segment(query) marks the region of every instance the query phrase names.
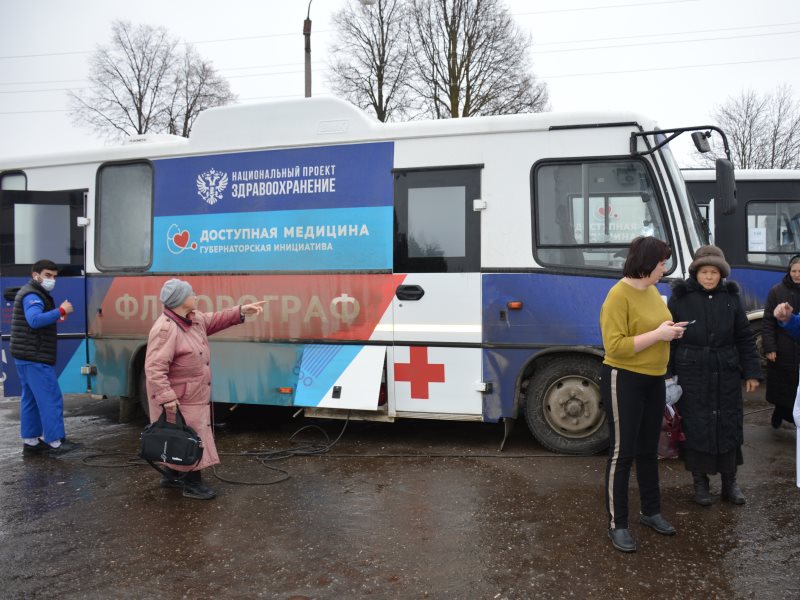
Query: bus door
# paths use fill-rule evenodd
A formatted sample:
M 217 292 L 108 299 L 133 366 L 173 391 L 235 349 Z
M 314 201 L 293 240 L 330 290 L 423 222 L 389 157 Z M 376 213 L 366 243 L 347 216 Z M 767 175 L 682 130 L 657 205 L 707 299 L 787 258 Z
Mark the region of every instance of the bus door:
M 480 213 L 473 202 L 480 199 L 480 167 L 470 167 L 395 171 L 395 230 L 394 273 L 406 275 L 393 296 L 394 344 L 390 350 L 389 379 L 393 383 L 395 412 L 402 413 L 481 416 L 483 411 L 481 388 L 482 370 L 481 344 Z
M 55 191 L 29 191 L 4 189 L 0 193 L 0 288 L 3 294 L 2 317 L 0 324 L 0 341 L 2 345 L 2 368 L 3 394 L 7 397 L 20 395 L 21 390 L 10 348 L 11 322 L 15 292 L 30 280 L 33 264 L 42 259 L 50 259 L 60 267 L 57 282 L 52 294 L 57 306 L 67 299 L 73 304 L 74 312 L 58 323 L 58 348 L 56 369 L 62 393 L 85 393 L 89 386 L 89 377 L 81 374 L 84 366 L 90 364 L 86 336 L 85 238 L 84 230 L 77 220 L 85 215 L 85 190 Z

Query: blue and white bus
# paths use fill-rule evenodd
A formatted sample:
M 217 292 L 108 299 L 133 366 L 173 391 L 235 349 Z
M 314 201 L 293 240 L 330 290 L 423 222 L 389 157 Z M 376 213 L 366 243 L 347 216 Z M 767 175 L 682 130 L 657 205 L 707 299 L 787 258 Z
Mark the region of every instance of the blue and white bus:
M 715 213 L 715 172 L 710 169 L 684 169 L 683 173 L 690 197 L 698 204 L 701 214 L 707 219 L 712 240 L 722 248 L 731 267 L 731 278 L 740 284 L 744 301 L 754 327 L 759 330 L 763 307 L 770 288 L 781 280 L 791 257 L 800 253 L 800 170 L 736 170 L 737 205 L 732 214 L 722 217 Z
M 605 418 L 596 379 L 602 354 L 598 317 L 602 300 L 619 276 L 630 240 L 641 233 L 659 236 L 674 248 L 668 276 L 684 277 L 695 249 L 708 241 L 663 132 L 651 120 L 632 113 L 533 114 L 390 124 L 378 123 L 350 105 L 332 98 L 210 109 L 199 116 L 190 139 L 155 136 L 135 137 L 122 146 L 71 154 L 13 158 L 1 162 L 0 285 L 8 294 L 28 279 L 32 262 L 45 256 L 63 265 L 54 296 L 73 302 L 77 311 L 60 327 L 59 370 L 62 389 L 123 398 L 123 407 L 144 396 L 142 366 L 148 330 L 160 311 L 158 292 L 165 279 L 178 275 L 192 283 L 202 310 L 216 310 L 242 302 L 266 300 L 264 315 L 213 337 L 213 398 L 217 402 L 294 406 L 313 416 L 387 420 L 417 418 L 506 422 L 506 435 L 517 417 L 525 417 L 535 437 L 549 450 L 592 454 L 608 445 Z M 11 301 L 5 300 L 1 321 L 5 395 L 20 393 L 8 350 Z

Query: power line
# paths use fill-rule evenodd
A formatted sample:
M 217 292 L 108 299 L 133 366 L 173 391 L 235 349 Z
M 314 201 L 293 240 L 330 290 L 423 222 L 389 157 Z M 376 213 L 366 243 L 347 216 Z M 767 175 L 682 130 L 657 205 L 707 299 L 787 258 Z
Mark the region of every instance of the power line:
M 250 66 L 230 67 L 220 68 L 216 70 L 221 71 L 227 71 L 242 70 L 263 68 L 284 67 L 290 66 L 294 67 L 303 65 L 304 63 L 301 61 L 297 61 L 299 62 L 276 64 L 254 65 Z M 312 66 L 317 65 L 323 64 L 323 61 L 315 61 L 317 62 L 312 62 Z
M 768 24 L 744 26 L 706 29 L 663 33 L 649 32 L 645 34 L 641 34 L 628 36 L 619 36 L 596 38 L 576 39 L 551 42 L 535 42 L 533 47 L 542 46 L 559 45 L 594 42 L 615 41 L 634 39 L 683 35 L 690 35 L 704 33 L 713 33 L 774 27 L 783 27 L 800 25 L 800 21 Z
M 521 16 L 554 13 L 566 13 L 624 8 L 634 8 L 658 5 L 688 3 L 698 2 L 703 0 L 659 0 L 654 2 L 634 3 L 585 7 L 516 13 L 512 13 L 512 16 Z M 263 34 L 252 36 L 245 36 L 183 42 L 178 45 L 195 44 L 204 44 L 251 40 L 302 35 L 302 31 L 286 33 Z M 90 54 L 95 50 L 77 50 L 71 51 L 26 54 L 0 56 L 0 60 L 7 59 L 18 59 Z M 316 35 L 331 33 L 336 30 L 327 29 L 314 31 Z
M 794 57 L 784 57 L 738 61 L 659 67 L 651 67 L 639 69 L 590 72 L 537 76 L 542 80 L 562 78 L 633 73 L 656 71 L 665 71 L 685 69 L 693 69 L 710 67 L 768 63 L 773 62 L 782 62 L 799 60 L 800 56 Z M 81 87 L 75 88 L 53 88 L 38 90 L 0 91 L 0 94 L 27 93 L 67 91 L 79 91 L 89 88 Z M 283 72 L 246 74 L 237 76 L 230 76 L 235 78 L 288 75 L 301 73 L 304 71 L 287 71 Z M 21 111 L 19 112 L 0 112 L 0 114 L 22 114 L 34 111 Z M 292 97 L 293 95 L 287 96 L 268 96 L 262 98 Z M 326 72 L 330 69 L 321 69 L 317 72 Z
M 605 5 L 590 7 L 584 7 L 564 9 L 557 9 L 516 13 L 512 13 L 513 16 L 520 16 L 557 13 L 566 13 L 612 9 L 623 8 L 639 8 L 649 6 L 658 5 L 688 3 L 700 2 L 702 0 L 660 0 L 658 1 L 650 2 L 632 3 L 612 5 Z
M 237 71 L 253 69 L 273 68 L 282 67 L 298 67 L 304 64 L 301 62 L 296 62 L 292 63 L 270 64 L 236 67 L 223 68 L 215 69 L 219 72 L 230 71 Z M 81 79 L 59 80 L 26 81 L 4 82 L 0 82 L 0 85 L 42 85 L 62 83 L 73 83 L 88 82 L 86 78 Z M 322 61 L 312 62 L 312 66 L 318 67 L 324 64 Z M 233 75 L 229 77 L 237 77 Z
M 760 64 L 774 62 L 783 62 L 800 60 L 800 56 L 759 59 L 743 61 L 731 61 L 727 62 L 659 67 L 652 67 L 641 69 L 596 72 L 576 73 L 555 75 L 541 76 L 541 80 L 561 78 L 624 74 L 659 71 L 665 71 L 685 69 L 694 69 L 724 66 L 733 66 L 751 64 Z M 64 109 L 55 109 L 51 110 L 13 111 L 0 111 L 0 115 L 34 114 L 43 113 L 70 112 Z M 240 98 L 238 102 L 256 100 L 300 97 L 299 93 L 295 94 Z M 317 94 L 317 96 L 327 96 L 330 94 Z
M 50 88 L 35 90 L 6 90 L 0 91 L 0 94 L 17 94 L 28 93 L 51 92 L 74 91 L 89 89 L 88 87 L 76 87 L 72 88 Z
M 50 113 L 65 113 L 70 111 L 66 109 L 53 109 L 51 110 L 41 110 L 19 111 L 4 111 L 0 112 L 0 115 L 6 115 L 27 114 Z
M 248 74 L 231 75 L 227 78 L 244 78 L 266 76 L 274 76 L 295 74 L 304 73 L 304 70 L 300 69 L 300 70 L 273 72 L 256 73 Z M 330 69 L 324 68 L 320 69 L 316 69 L 315 73 L 325 72 Z
M 198 44 L 219 43 L 224 42 L 241 41 L 279 37 L 294 36 L 301 36 L 303 32 L 299 31 L 295 33 L 287 33 L 265 34 L 254 36 L 247 36 L 196 41 L 185 42 L 181 42 L 177 45 L 183 46 Z M 60 56 L 90 54 L 94 53 L 96 50 L 78 50 L 71 51 L 44 53 L 13 55 L 0 56 L 0 60 L 5 59 L 12 59 L 35 58 Z M 335 30 L 315 30 L 314 35 L 326 34 Z
M 714 33 L 775 27 L 784 27 L 800 25 L 800 21 L 784 23 L 776 23 L 746 26 L 695 30 L 677 32 L 655 33 L 642 34 L 629 36 L 619 36 L 535 43 L 532 50 L 536 54 L 577 51 L 596 49 L 624 47 L 631 47 L 631 45 L 597 46 L 558 50 L 539 50 L 543 46 L 547 46 L 596 42 L 609 42 L 635 39 L 707 33 Z M 298 67 L 304 63 L 301 62 L 284 63 L 218 68 L 220 72 L 267 68 Z M 672 43 L 690 43 L 694 42 L 733 39 L 740 37 L 753 37 L 771 35 L 779 35 L 796 32 L 797 31 L 756 34 L 752 36 L 734 36 L 727 38 L 705 38 L 701 40 L 681 40 L 673 42 L 661 41 L 653 41 L 643 45 L 654 45 Z M 0 85 L 42 85 L 62 83 L 83 82 L 87 79 L 72 79 L 70 80 L 53 80 L 31 81 L 0 82 Z M 228 38 L 228 40 L 243 39 L 252 39 L 266 36 L 250 36 L 241 38 Z M 324 63 L 315 61 L 316 66 Z M 14 58 L 12 57 L 0 57 L 1 58 Z
M 298 93 L 294 94 L 278 95 L 268 96 L 252 97 L 244 98 L 240 98 L 238 103 L 243 104 L 242 101 L 262 100 L 267 99 L 292 98 L 302 98 L 304 94 Z M 315 94 L 315 97 L 332 97 L 332 94 Z
M 252 40 L 275 37 L 302 36 L 303 34 L 301 30 L 290 33 L 266 34 L 262 35 L 237 37 L 187 42 L 190 44 L 202 44 L 223 42 L 240 41 Z M 314 35 L 332 33 L 335 30 L 326 29 L 328 30 L 315 30 Z
M 82 82 L 86 81 L 85 77 L 84 79 L 58 80 L 34 81 L 28 81 L 6 82 L 0 82 L 0 85 L 27 85 L 50 84 L 64 83 L 77 82 Z
M 764 37 L 767 36 L 790 35 L 800 33 L 800 29 L 782 32 L 770 32 L 755 34 L 749 34 L 711 38 L 704 38 L 688 40 L 671 40 L 612 45 L 600 46 L 591 46 L 579 48 L 572 48 L 534 51 L 534 57 L 538 54 L 576 52 L 579 52 L 588 50 L 611 49 L 646 46 L 665 45 L 706 42 L 709 41 L 721 41 L 738 39 Z
M 696 43 L 710 41 L 739 39 L 781 35 L 794 35 L 800 33 L 800 29 L 791 31 L 762 33 L 690 40 L 678 40 L 615 45 L 611 46 L 595 46 L 570 49 L 561 49 L 534 51 L 534 54 L 577 52 L 590 50 L 659 45 L 691 43 Z M 227 79 L 291 75 L 303 73 L 303 70 L 265 72 L 233 75 L 228 75 Z M 71 88 L 56 88 L 21 90 L 1 90 L 0 94 L 76 91 L 88 89 L 87 87 L 75 87 Z M 252 69 L 291 66 L 299 66 L 303 63 L 281 63 L 279 64 L 244 67 L 235 67 L 219 70 L 222 71 L 245 70 Z M 32 82 L 14 82 L 0 83 L 0 85 L 10 85 L 60 83 L 87 81 L 83 80 L 63 80 Z M 316 70 L 323 72 L 330 70 L 326 68 Z M 641 72 L 639 69 L 631 72 Z M 552 77 L 566 77 L 558 75 Z M 680 67 L 668 67 L 671 69 Z
M 0 111 L 0 115 L 34 114 L 47 113 L 65 113 L 70 111 L 67 109 L 47 109 L 43 110 L 34 110 L 12 111 Z M 248 101 L 270 99 L 293 98 L 301 98 L 302 94 L 300 93 L 294 94 L 278 95 L 254 97 L 240 98 L 237 103 L 244 105 Z M 315 94 L 315 97 L 328 97 L 333 96 L 330 94 Z
M 29 58 L 44 57 L 65 56 L 70 55 L 91 54 L 94 50 L 88 50 L 84 51 L 66 51 L 62 52 L 42 53 L 37 54 L 17 55 L 12 55 L 0 56 L 0 59 L 12 59 Z
M 658 71 L 664 71 L 686 69 L 692 69 L 710 67 L 739 65 L 800 60 L 800 56 L 791 57 L 764 59 L 760 59 L 744 61 L 736 61 L 717 63 L 696 64 L 664 67 L 653 67 L 641 69 L 598 72 L 577 73 L 545 76 L 540 76 L 541 80 L 560 78 L 623 74 Z
M 553 53 L 578 52 L 590 50 L 646 46 L 705 42 L 710 41 L 719 41 L 780 35 L 792 35 L 800 33 L 800 29 L 782 32 L 770 32 L 755 34 L 686 40 L 659 41 L 631 44 L 624 44 L 605 46 L 592 46 L 577 48 L 546 50 L 537 50 L 534 45 L 534 55 Z M 0 82 L 0 85 L 40 85 L 77 82 L 86 82 L 86 79 L 73 79 L 69 80 L 57 80 Z M 217 71 L 236 71 L 253 69 L 301 66 L 301 62 L 272 64 L 222 68 Z M 297 74 L 305 71 L 299 70 L 228 75 L 227 79 L 278 75 Z M 67 91 L 88 89 L 85 86 L 75 88 L 54 88 L 38 90 L 4 90 L 0 93 L 28 93 L 58 91 Z M 611 41 L 617 39 L 628 39 L 645 37 L 647 36 L 630 36 L 619 38 L 598 38 L 597 40 Z M 765 25 L 742 28 L 728 28 L 725 30 L 755 28 L 776 26 L 778 25 Z M 674 35 L 689 34 L 693 32 L 678 32 L 664 35 Z M 784 24 L 787 25 L 800 24 L 800 22 Z M 554 44 L 569 43 L 571 42 L 554 42 Z M 700 30 L 710 32 L 723 30 Z M 325 72 L 330 69 L 317 69 Z M 318 62 L 317 65 L 324 64 Z
M 57 92 L 80 91 L 90 89 L 89 85 L 80 87 L 54 88 L 14 90 L 0 90 L 0 94 L 19 94 L 36 93 Z M 302 70 L 293 70 L 289 71 L 263 72 L 258 73 L 233 75 L 227 76 L 227 79 L 232 79 L 256 77 L 266 77 L 297 74 L 305 72 Z M 326 68 L 316 69 L 316 73 L 326 72 L 330 70 Z M 73 80 L 76 81 L 87 81 L 85 80 Z
M 14 94 L 33 93 L 50 92 L 79 91 L 89 89 L 86 85 L 82 87 L 52 88 L 13 90 L 0 90 L 0 94 Z M 232 75 L 227 76 L 228 79 L 246 78 L 255 77 L 264 77 L 299 74 L 305 71 L 301 69 L 302 70 L 279 71 Z M 326 68 L 318 68 L 315 72 L 319 73 L 331 70 Z M 71 80 L 74 81 L 87 81 L 85 80 Z M 39 82 L 30 82 L 34 84 Z M 250 68 L 257 68 L 255 67 L 247 67 Z

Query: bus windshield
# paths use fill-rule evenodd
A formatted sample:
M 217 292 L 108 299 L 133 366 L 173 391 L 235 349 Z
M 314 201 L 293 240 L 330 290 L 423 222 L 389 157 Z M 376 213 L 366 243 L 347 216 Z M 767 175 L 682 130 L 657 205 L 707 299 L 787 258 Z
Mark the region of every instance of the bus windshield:
M 663 160 L 669 170 L 671 178 L 675 184 L 678 203 L 686 224 L 691 248 L 696 249 L 709 243 L 708 236 L 702 225 L 702 219 L 695 203 L 689 198 L 681 171 L 668 145 L 660 149 Z

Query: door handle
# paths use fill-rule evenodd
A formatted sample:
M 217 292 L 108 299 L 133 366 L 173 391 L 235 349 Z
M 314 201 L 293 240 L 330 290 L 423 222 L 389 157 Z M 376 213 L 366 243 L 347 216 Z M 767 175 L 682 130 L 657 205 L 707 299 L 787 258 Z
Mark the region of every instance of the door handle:
M 400 285 L 396 290 L 396 296 L 399 300 L 414 301 L 421 299 L 424 295 L 424 289 L 418 285 Z

